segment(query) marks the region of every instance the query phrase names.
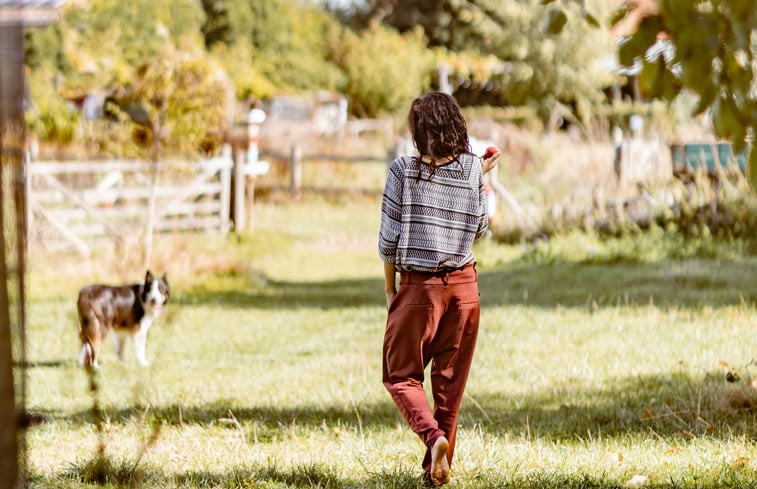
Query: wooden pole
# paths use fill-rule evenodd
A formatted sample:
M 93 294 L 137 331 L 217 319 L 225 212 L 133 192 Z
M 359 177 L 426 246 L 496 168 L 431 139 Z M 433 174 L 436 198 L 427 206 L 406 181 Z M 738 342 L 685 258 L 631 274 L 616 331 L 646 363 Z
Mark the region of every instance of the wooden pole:
M 253 231 L 253 222 L 254 202 L 255 188 L 257 177 L 256 175 L 251 175 L 246 178 L 246 213 L 247 219 L 245 228 L 249 231 Z
M 295 200 L 299 200 L 301 194 L 302 178 L 302 149 L 296 145 L 292 147 L 290 159 L 290 195 Z
M 3 475 L 0 479 L 0 488 L 5 489 L 15 488 L 18 480 L 18 416 L 16 406 L 13 371 L 10 305 L 9 297 L 8 282 L 10 280 L 5 251 L 6 247 L 4 232 L 4 227 L 0 227 L 0 273 L 3 277 L 0 281 L 0 471 Z M 0 208 L 0 219 L 5 219 L 4 203 L 7 199 L 3 187 L 5 183 L 3 177 L 4 169 L 0 169 L 0 199 L 4 200 Z
M 220 181 L 221 185 L 220 200 L 221 209 L 220 212 L 220 232 L 224 234 L 228 233 L 230 226 L 231 194 L 232 168 L 228 164 L 229 160 L 231 160 L 231 150 L 229 146 L 225 144 L 222 154 L 224 165 L 220 170 Z
M 20 164 L 23 157 L 23 147 L 25 136 L 25 126 L 23 112 L 23 27 L 19 25 L 0 25 L 0 224 L 5 223 L 11 210 L 9 195 L 11 183 L 5 179 L 16 172 L 14 166 Z M 16 488 L 19 481 L 19 447 L 18 414 L 14 378 L 11 327 L 12 309 L 9 285 L 15 283 L 21 286 L 24 282 L 14 280 L 14 275 L 23 274 L 23 263 L 19 263 L 14 273 L 9 267 L 6 242 L 23 239 L 14 232 L 8 237 L 5 225 L 0 225 L 0 307 L 0 475 L 0 489 Z
M 246 152 L 243 147 L 238 147 L 234 154 L 234 231 L 238 233 L 245 229 L 245 170 Z

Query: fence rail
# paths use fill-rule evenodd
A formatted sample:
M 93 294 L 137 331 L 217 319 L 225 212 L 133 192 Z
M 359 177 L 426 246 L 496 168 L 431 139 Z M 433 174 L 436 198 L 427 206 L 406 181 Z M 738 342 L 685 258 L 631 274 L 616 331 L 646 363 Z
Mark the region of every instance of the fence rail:
M 30 247 L 56 248 L 73 248 L 83 254 L 90 254 L 94 238 L 102 237 L 119 240 L 141 237 L 145 232 L 148 220 L 148 202 L 153 195 L 156 201 L 153 230 L 158 231 L 211 230 L 226 233 L 234 225 L 237 230 L 245 228 L 245 213 L 251 214 L 256 176 L 245 173 L 246 153 L 236 155 L 236 164 L 227 153 L 222 157 L 196 162 L 159 162 L 113 160 L 91 161 L 48 161 L 27 163 L 27 195 L 29 200 L 27 222 Z M 317 161 L 344 164 L 385 164 L 392 159 L 392 151 L 385 156 L 361 155 L 354 156 L 304 153 L 301 146 L 295 146 L 289 153 L 275 152 L 261 152 L 260 157 L 287 162 L 289 173 L 289 193 L 294 200 L 300 197 L 303 187 L 303 165 Z M 333 191 L 346 191 L 335 186 Z M 361 190 L 353 186 L 350 191 Z
M 305 153 L 300 145 L 294 145 L 289 153 L 270 151 L 264 151 L 259 155 L 263 158 L 288 162 L 289 178 L 289 193 L 292 198 L 297 199 L 301 194 L 304 186 L 303 179 L 303 168 L 306 163 L 320 162 L 354 164 L 374 164 L 378 163 L 385 166 L 394 158 L 397 151 L 393 149 L 383 156 L 372 155 L 368 154 L 359 155 L 339 155 L 319 153 Z M 337 191 L 341 189 L 333 186 L 328 187 L 318 189 L 324 191 Z M 370 190 L 373 192 L 381 192 L 381 186 Z
M 73 248 L 83 254 L 91 252 L 91 238 L 100 237 L 123 239 L 140 237 L 146 230 L 148 203 L 151 198 L 155 198 L 154 231 L 183 230 L 215 230 L 226 233 L 230 228 L 231 180 L 232 160 L 227 156 L 198 162 L 163 162 L 156 164 L 150 162 L 120 160 L 64 162 L 29 162 L 27 168 L 27 194 L 29 203 L 27 221 L 30 246 L 53 248 Z

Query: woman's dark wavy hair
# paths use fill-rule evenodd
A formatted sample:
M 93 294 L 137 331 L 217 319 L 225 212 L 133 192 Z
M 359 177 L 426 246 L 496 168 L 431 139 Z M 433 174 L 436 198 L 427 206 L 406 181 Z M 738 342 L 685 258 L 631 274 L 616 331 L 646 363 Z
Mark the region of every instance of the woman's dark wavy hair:
M 439 92 L 431 92 L 415 99 L 412 103 L 408 118 L 408 123 L 414 143 L 421 156 L 428 156 L 435 160 L 462 154 L 470 151 L 467 130 L 467 125 L 459 106 L 453 97 L 447 94 Z

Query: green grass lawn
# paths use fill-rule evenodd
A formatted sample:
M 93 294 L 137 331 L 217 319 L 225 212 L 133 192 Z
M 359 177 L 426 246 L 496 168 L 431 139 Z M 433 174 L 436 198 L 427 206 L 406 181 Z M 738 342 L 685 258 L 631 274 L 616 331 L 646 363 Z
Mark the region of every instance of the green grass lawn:
M 28 408 L 45 419 L 27 433 L 28 476 L 33 487 L 86 487 L 103 481 L 111 487 L 414 488 L 420 485 L 421 441 L 407 428 L 381 383 L 381 352 L 385 315 L 381 265 L 375 252 L 379 203 L 367 197 L 343 204 L 258 205 L 255 212 L 256 232 L 240 236 L 162 236 L 156 242 L 154 273 L 168 272 L 173 294 L 165 315 L 150 332 L 147 345 L 148 368 L 138 367 L 129 344 L 123 364 L 108 347 L 104 352 L 96 396 L 89 393 L 87 376 L 76 364 L 75 298 L 79 287 L 91 281 L 137 281 L 144 272 L 134 259 L 107 252 L 89 260 L 40 254 L 30 259 L 28 319 Z M 757 374 L 753 360 L 757 320 L 757 259 L 724 253 L 722 257 L 667 260 L 655 255 L 656 243 L 627 240 L 603 243 L 589 237 L 572 236 L 537 245 L 501 246 L 489 240 L 477 244 L 483 310 L 480 337 L 460 419 L 461 426 L 450 487 L 575 488 L 672 487 L 686 488 L 757 487 L 757 391 L 748 385 Z M 729 362 L 741 379 L 729 384 L 718 361 Z M 95 396 L 103 413 L 100 434 L 93 413 Z

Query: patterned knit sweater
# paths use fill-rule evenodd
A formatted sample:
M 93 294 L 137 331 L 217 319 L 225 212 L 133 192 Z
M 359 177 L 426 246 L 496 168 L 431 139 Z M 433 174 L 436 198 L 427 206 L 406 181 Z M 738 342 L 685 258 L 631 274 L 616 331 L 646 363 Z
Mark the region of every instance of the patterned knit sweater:
M 459 268 L 473 261 L 472 244 L 475 239 L 483 235 L 488 225 L 488 218 L 486 212 L 481 160 L 473 154 L 462 154 L 457 159 L 438 167 L 431 173 L 432 167 L 416 158 L 407 156 L 395 159 L 390 165 L 382 201 L 382 209 L 378 248 L 380 257 L 384 262 L 395 264 L 395 268 L 401 271 L 436 271 Z

